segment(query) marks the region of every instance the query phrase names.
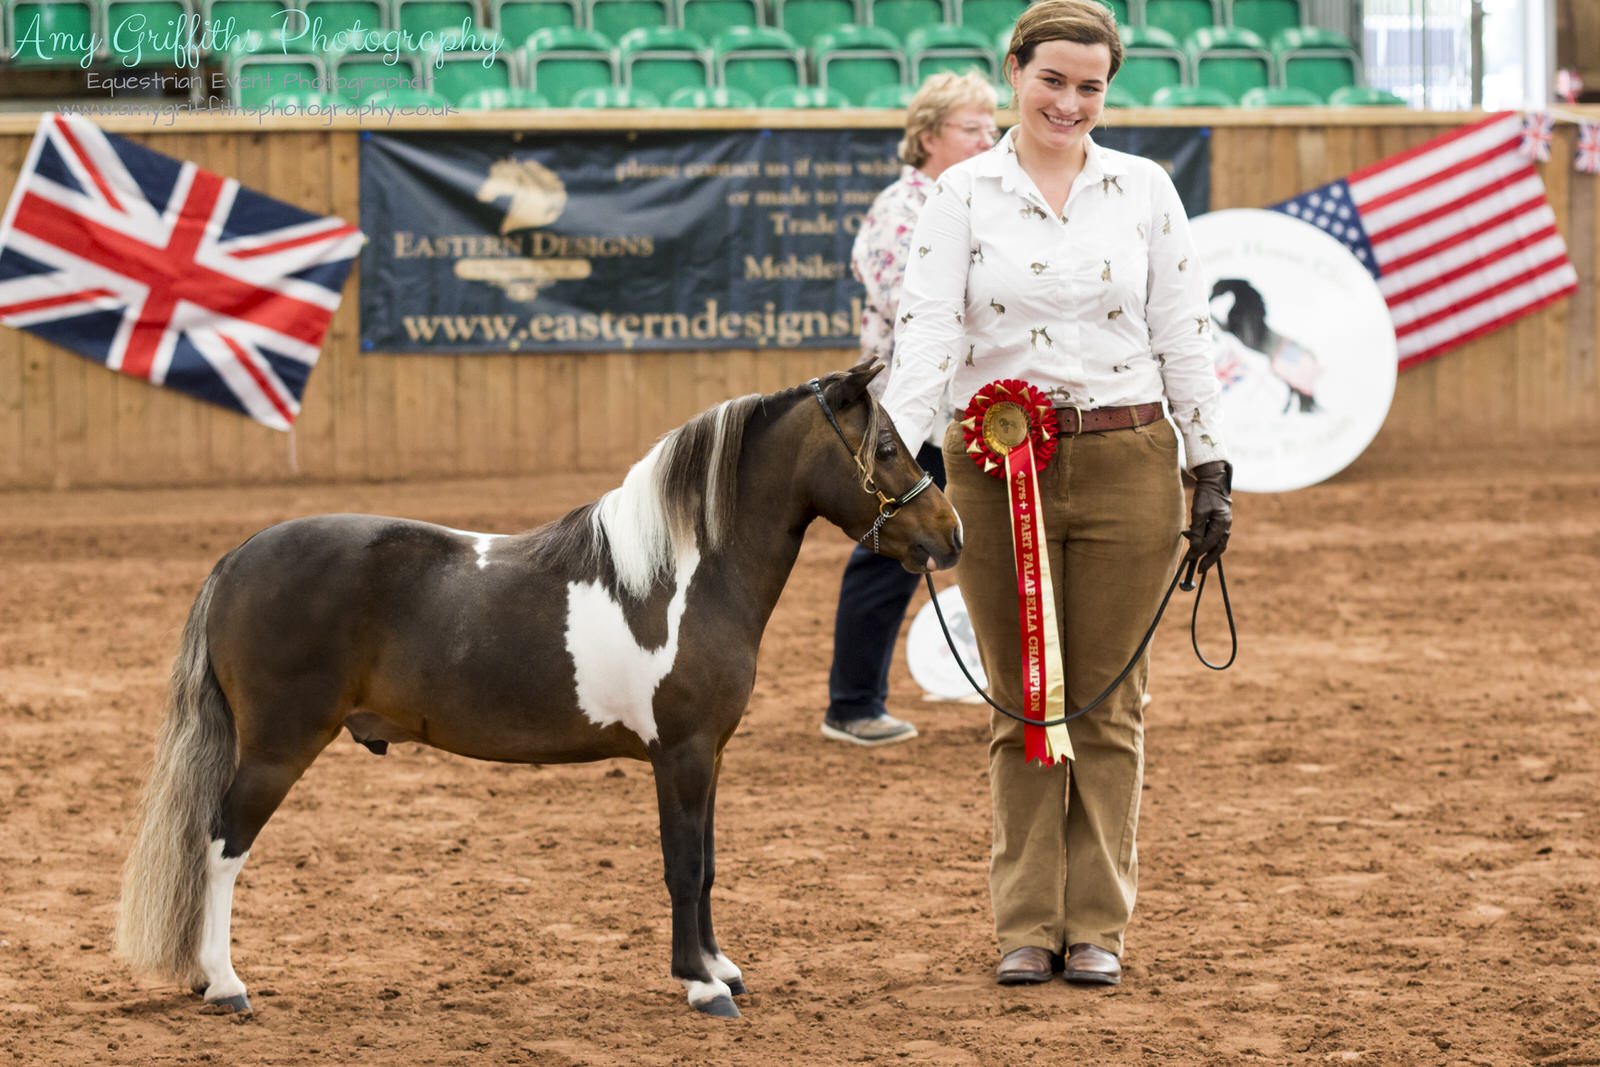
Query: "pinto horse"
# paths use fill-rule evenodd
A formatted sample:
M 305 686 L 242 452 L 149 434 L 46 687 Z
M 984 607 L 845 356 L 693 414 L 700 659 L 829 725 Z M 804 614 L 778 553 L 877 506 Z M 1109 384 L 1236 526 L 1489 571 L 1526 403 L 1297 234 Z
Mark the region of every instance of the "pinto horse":
M 720 950 L 712 929 L 713 809 L 721 756 L 752 694 L 760 638 L 814 517 L 824 517 L 917 573 L 951 567 L 961 551 L 960 520 L 913 460 L 865 386 L 880 367 L 863 365 L 781 393 L 728 400 L 668 434 L 605 496 L 544 527 L 516 536 L 469 533 L 415 521 L 362 515 L 329 515 L 291 520 L 254 535 L 215 564 L 189 613 L 173 670 L 168 707 L 124 880 L 117 932 L 118 949 L 138 967 L 187 982 L 220 1010 L 249 1011 L 247 991 L 230 964 L 230 916 L 234 883 L 259 832 L 296 781 L 342 729 L 380 755 L 391 742 L 416 742 L 477 759 L 544 764 L 630 757 L 653 764 L 672 923 L 671 974 L 685 984 L 690 1005 L 710 1015 L 737 1016 L 742 973 Z

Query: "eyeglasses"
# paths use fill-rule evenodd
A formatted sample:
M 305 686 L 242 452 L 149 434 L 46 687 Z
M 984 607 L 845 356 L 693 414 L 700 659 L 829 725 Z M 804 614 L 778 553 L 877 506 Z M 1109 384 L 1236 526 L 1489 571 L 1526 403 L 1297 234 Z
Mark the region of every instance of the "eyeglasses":
M 957 123 L 947 121 L 944 126 L 953 126 L 961 132 L 972 137 L 984 136 L 991 141 L 997 141 L 1002 133 L 995 124 Z

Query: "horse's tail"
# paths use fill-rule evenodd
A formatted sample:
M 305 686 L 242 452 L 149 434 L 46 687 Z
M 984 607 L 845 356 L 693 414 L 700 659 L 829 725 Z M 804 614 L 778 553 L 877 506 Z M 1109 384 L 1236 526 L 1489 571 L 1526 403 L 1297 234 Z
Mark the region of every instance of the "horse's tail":
M 116 947 L 136 968 L 193 983 L 200 973 L 197 960 L 207 881 L 207 852 L 220 803 L 234 776 L 237 760 L 237 735 L 232 711 L 213 672 L 206 634 L 211 601 L 222 565 L 220 561 L 203 585 L 188 616 L 172 673 L 167 715 L 158 740 L 153 767 L 140 810 L 137 837 L 125 866 L 116 934 Z

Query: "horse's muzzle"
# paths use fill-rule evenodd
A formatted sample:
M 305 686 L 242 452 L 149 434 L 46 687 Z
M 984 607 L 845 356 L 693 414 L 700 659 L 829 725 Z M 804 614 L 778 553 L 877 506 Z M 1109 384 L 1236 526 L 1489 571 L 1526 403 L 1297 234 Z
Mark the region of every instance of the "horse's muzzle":
M 957 521 L 943 538 L 936 535 L 924 535 L 915 540 L 903 561 L 904 569 L 915 574 L 930 573 L 951 570 L 958 562 L 962 548 L 962 527 Z

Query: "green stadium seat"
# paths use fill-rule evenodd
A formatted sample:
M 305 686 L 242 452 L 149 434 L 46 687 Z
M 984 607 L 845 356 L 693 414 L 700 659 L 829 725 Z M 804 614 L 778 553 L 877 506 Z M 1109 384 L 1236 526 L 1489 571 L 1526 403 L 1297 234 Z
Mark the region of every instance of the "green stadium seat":
M 876 88 L 868 93 L 864 106 L 868 108 L 893 109 L 904 109 L 908 107 L 917 90 L 907 85 L 884 85 Z
M 496 88 L 488 88 L 475 90 L 466 94 L 457 102 L 457 106 L 465 110 L 497 110 L 546 108 L 550 106 L 546 98 L 529 90 L 515 87 L 510 89 Z
M 724 30 L 736 26 L 763 26 L 761 6 L 756 0 L 677 0 L 677 26 L 690 31 L 709 41 Z
M 331 91 L 345 104 L 352 105 L 366 101 L 382 93 L 392 92 L 402 88 L 417 88 L 423 85 L 420 56 L 405 52 L 396 54 L 380 51 L 330 51 L 322 54 L 330 75 L 336 82 Z M 402 86 L 395 82 L 409 83 Z
M 580 0 L 493 0 L 491 7 L 492 25 L 509 41 L 524 41 L 540 29 L 561 27 L 576 28 L 582 26 L 582 11 Z
M 1402 98 L 1388 91 L 1364 86 L 1347 86 L 1334 90 L 1329 97 L 1329 105 L 1337 107 L 1408 107 L 1408 103 Z
M 320 20 L 319 32 L 324 38 L 331 39 L 338 33 L 351 30 L 357 24 L 366 29 L 390 27 L 387 17 L 388 5 L 377 0 L 301 0 L 299 9 L 306 15 L 305 26 L 309 27 Z M 308 27 L 303 34 L 306 40 L 311 39 L 311 32 Z
M 1227 12 L 1227 24 L 1232 27 L 1250 30 L 1266 41 L 1272 41 L 1281 31 L 1300 27 L 1305 23 L 1301 0 L 1226 0 Z
M 661 27 L 633 29 L 621 39 L 618 50 L 623 85 L 634 90 L 647 92 L 659 99 L 669 99 L 674 92 L 683 87 L 708 87 L 713 81 L 709 47 L 701 37 L 691 31 Z
M 445 38 L 460 37 L 465 33 L 487 34 L 488 26 L 478 0 L 393 0 L 393 13 L 396 26 L 416 39 L 426 32 Z
M 1225 24 L 1219 0 L 1143 0 L 1143 27 L 1164 30 L 1176 39 L 1184 42 L 1195 30 Z
M 1336 89 L 1363 84 L 1363 68 L 1359 55 L 1347 39 L 1335 31 L 1316 28 L 1296 28 L 1283 31 L 1273 40 L 1272 51 L 1280 84 L 1305 88 L 1327 99 Z
M 1149 102 L 1151 107 L 1185 108 L 1190 107 L 1234 107 L 1234 101 L 1225 93 L 1213 87 L 1181 86 L 1163 86 L 1155 91 Z
M 610 109 L 648 109 L 661 107 L 659 99 L 649 92 L 632 90 L 623 86 L 594 86 L 575 91 L 569 102 L 569 106 L 577 108 Z
M 394 107 L 426 108 L 444 111 L 450 107 L 452 102 L 440 94 L 423 89 L 398 87 L 393 89 L 382 90 L 366 98 L 363 102 Z
M 867 96 L 875 87 L 905 84 L 906 60 L 899 41 L 892 33 L 879 27 L 850 25 L 819 35 L 812 44 L 818 83 L 823 87 L 839 90 L 852 105 L 864 105 Z
M 865 0 L 866 24 L 892 32 L 898 40 L 904 41 L 913 30 L 943 24 L 953 19 L 943 0 Z
M 1144 101 L 1140 99 L 1132 92 L 1123 86 L 1119 75 L 1106 90 L 1104 105 L 1108 108 L 1127 108 L 1143 106 Z
M 548 27 L 535 32 L 523 47 L 523 64 L 528 86 L 550 101 L 552 107 L 568 107 L 573 94 L 586 88 L 618 85 L 618 61 L 611 40 L 594 31 L 567 27 Z
M 463 106 L 462 101 L 467 95 L 489 89 L 511 89 L 521 84 L 520 56 L 503 43 L 496 51 L 443 49 L 431 53 L 424 64 L 424 78 L 432 90 L 459 106 Z
M 241 50 L 229 54 L 224 63 L 231 102 L 242 107 L 258 108 L 275 96 L 287 92 L 309 91 L 310 86 L 325 84 L 329 71 L 322 56 L 308 54 L 252 53 Z M 329 94 L 341 105 L 349 102 L 333 94 Z
M 619 41 L 629 31 L 639 28 L 667 26 L 671 24 L 671 11 L 668 0 L 584 0 L 588 15 L 588 27 L 614 41 Z
M 1110 10 L 1119 26 L 1128 26 L 1137 24 L 1133 18 L 1128 0 L 1096 0 L 1103 6 Z
M 332 94 L 315 90 L 292 90 L 276 93 L 265 102 L 269 108 L 328 108 L 337 107 L 341 101 Z
M 975 68 L 988 80 L 996 80 L 1000 75 L 996 58 L 985 35 L 975 28 L 956 25 L 939 25 L 913 30 L 906 40 L 906 53 L 909 63 L 910 84 L 919 86 L 930 74 L 946 71 L 959 73 Z
M 1008 35 L 1021 13 L 1027 9 L 1029 0 L 955 0 L 955 16 L 957 24 L 980 31 L 990 41 L 1003 31 Z
M 5 7 L 4 47 L 11 67 L 78 67 L 89 56 L 104 52 L 100 5 L 89 0 L 10 0 Z M 24 36 L 34 39 L 17 51 L 17 41 Z M 58 42 L 66 47 L 57 47 Z
M 1311 91 L 1302 88 L 1290 86 L 1258 87 L 1246 91 L 1239 99 L 1240 106 L 1251 108 L 1299 107 L 1319 107 L 1324 105 L 1324 101 Z
M 852 104 L 845 95 L 837 90 L 819 86 L 786 86 L 773 89 L 763 97 L 762 106 L 766 108 L 783 109 L 827 109 L 848 107 Z
M 1261 39 L 1249 31 L 1220 27 L 1202 27 L 1194 32 L 1185 43 L 1190 65 L 1191 79 L 1194 85 L 1217 89 L 1225 93 L 1236 103 L 1248 89 L 1275 84 L 1272 54 Z
M 774 0 L 775 26 L 792 36 L 802 48 L 811 48 L 817 35 L 845 25 L 864 24 L 865 20 L 857 0 Z
M 1111 83 L 1142 102 L 1148 102 L 1156 90 L 1162 87 L 1187 84 L 1189 80 L 1188 58 L 1170 34 L 1159 29 L 1127 27 L 1122 30 L 1125 60 Z
M 726 88 L 685 87 L 674 92 L 666 101 L 667 108 L 698 109 L 752 109 L 757 107 L 757 101 L 743 90 Z
M 761 27 L 732 27 L 718 35 L 712 43 L 714 68 L 719 85 L 742 90 L 756 100 L 762 99 L 776 87 L 805 85 L 804 53 L 795 38 L 780 29 Z
M 150 48 L 146 34 L 165 35 L 192 21 L 197 15 L 194 4 L 187 0 L 105 0 L 102 10 L 106 55 L 114 67 L 123 69 L 156 66 L 172 66 L 171 50 Z M 139 23 L 131 21 L 143 17 L 143 32 L 137 30 Z M 118 27 L 129 27 L 125 32 L 118 33 Z
M 261 45 L 279 40 L 285 31 L 296 33 L 298 14 L 289 0 L 205 0 L 202 10 L 204 23 L 220 28 L 232 21 L 231 32 L 241 37 L 253 33 L 258 40 L 255 50 L 260 51 Z

